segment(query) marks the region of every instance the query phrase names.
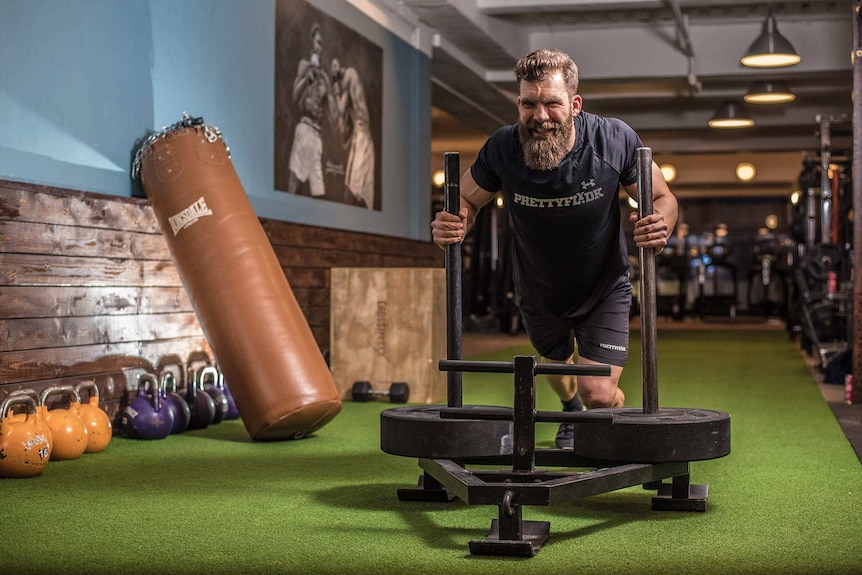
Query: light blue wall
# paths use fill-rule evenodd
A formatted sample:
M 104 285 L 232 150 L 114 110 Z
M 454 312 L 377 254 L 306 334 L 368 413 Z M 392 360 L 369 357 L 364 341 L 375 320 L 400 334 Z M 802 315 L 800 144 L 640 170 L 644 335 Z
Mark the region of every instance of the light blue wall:
M 275 191 L 273 163 L 275 0 L 0 0 L 0 178 L 123 196 L 133 193 L 128 171 L 136 142 L 151 132 L 179 121 L 184 111 L 219 127 L 231 152 L 235 168 L 253 205 L 260 216 L 294 222 L 425 240 L 430 239 L 430 59 L 342 0 L 315 0 L 313 6 L 344 23 L 383 49 L 382 211 L 375 211 Z

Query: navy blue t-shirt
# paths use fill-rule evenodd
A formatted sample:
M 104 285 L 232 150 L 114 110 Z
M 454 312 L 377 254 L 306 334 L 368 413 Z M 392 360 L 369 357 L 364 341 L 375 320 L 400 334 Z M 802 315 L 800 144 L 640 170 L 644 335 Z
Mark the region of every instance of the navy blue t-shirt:
M 516 125 L 504 127 L 495 132 L 484 145 L 471 169 L 471 175 L 479 186 L 490 193 L 501 191 L 509 207 L 514 227 L 513 256 L 513 273 L 519 306 L 525 313 L 569 317 L 588 313 L 628 271 L 628 258 L 619 205 L 619 188 L 637 181 L 637 148 L 643 145 L 634 130 L 622 121 L 581 111 L 574 119 L 577 142 L 558 167 L 547 171 L 528 168 L 524 162 Z

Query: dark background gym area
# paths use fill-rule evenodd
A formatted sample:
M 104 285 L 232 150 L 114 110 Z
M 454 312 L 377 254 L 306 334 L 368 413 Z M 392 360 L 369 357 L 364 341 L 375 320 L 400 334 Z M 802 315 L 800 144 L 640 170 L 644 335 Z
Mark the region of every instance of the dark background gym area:
M 0 472 L 12 430 L 50 388 L 85 384 L 112 426 L 106 449 L 50 462 L 34 477 L 0 479 L 3 573 L 642 573 L 862 573 L 862 357 L 857 314 L 862 293 L 855 209 L 862 209 L 862 189 L 851 175 L 862 168 L 858 90 L 862 90 L 860 1 L 649 0 L 581 2 L 489 0 L 262 0 L 119 1 L 3 0 L 0 14 L 0 401 L 19 398 L 0 422 Z M 423 471 L 415 459 L 381 451 L 381 416 L 405 395 L 382 391 L 402 379 L 409 385 L 408 407 L 446 405 L 445 375 L 433 368 L 446 356 L 444 252 L 430 242 L 430 221 L 443 204 L 444 152 L 458 152 L 465 171 L 490 133 L 516 120 L 513 66 L 520 55 L 538 47 L 560 48 L 578 62 L 585 110 L 626 120 L 652 150 L 680 203 L 680 222 L 667 248 L 655 255 L 658 368 L 661 406 L 695 406 L 731 414 L 733 447 L 729 456 L 691 463 L 691 481 L 710 486 L 704 513 L 659 512 L 650 507 L 654 492 L 639 484 L 553 505 L 524 505 L 524 520 L 550 522 L 550 536 L 534 558 L 472 556 L 467 542 L 487 537 L 497 506 L 398 500 L 397 490 L 415 487 Z M 189 369 L 214 363 L 213 349 L 151 203 L 129 171 L 145 137 L 179 121 L 185 113 L 218 126 L 246 195 L 343 398 L 342 412 L 307 438 L 285 441 L 253 441 L 239 418 L 150 440 L 132 438 L 124 423 L 144 374 L 176 374 L 178 393 L 187 394 Z M 277 190 L 275 184 L 276 83 L 294 81 L 276 67 L 278 22 L 298 6 L 324 29 L 322 61 L 351 61 L 325 38 L 344 26 L 382 50 L 380 77 L 379 200 L 372 209 Z M 503 201 L 487 207 L 461 248 L 463 358 L 508 363 L 517 355 L 533 355 L 512 299 L 508 206 Z M 498 373 L 463 373 L 464 405 L 513 406 L 512 376 Z M 763 33 L 790 45 L 802 61 L 782 68 L 748 67 L 739 61 Z M 621 383 L 631 407 L 641 407 L 641 301 L 636 290 L 631 320 L 630 358 Z M 377 394 L 354 402 L 342 374 L 344 353 L 387 373 L 365 375 Z M 395 284 L 334 285 L 357 268 L 401 279 Z M 546 383 L 538 381 L 536 410 L 559 410 L 559 402 Z M 721 129 L 708 123 L 725 113 L 754 121 L 751 127 Z M 536 423 L 536 448 L 552 449 L 556 425 Z M 423 375 L 410 378 L 391 371 L 396 359 Z M 630 244 L 632 283 L 641 277 L 636 248 Z M 338 178 L 344 167 L 324 159 L 327 179 Z M 344 328 L 361 313 L 363 329 L 349 337 Z M 794 96 L 777 103 L 757 103 L 756 94 L 774 99 L 787 90 Z M 623 222 L 635 207 L 621 194 Z M 68 398 L 54 398 L 45 405 L 59 412 Z M 311 30 L 295 43 L 311 48 Z M 239 281 L 225 268 L 223 282 Z

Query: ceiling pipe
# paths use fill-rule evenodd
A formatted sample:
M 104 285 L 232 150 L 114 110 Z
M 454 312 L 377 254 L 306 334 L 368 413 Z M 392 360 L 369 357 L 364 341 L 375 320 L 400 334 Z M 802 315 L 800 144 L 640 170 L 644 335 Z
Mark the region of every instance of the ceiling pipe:
M 695 70 L 695 53 L 691 42 L 688 24 L 688 18 L 682 12 L 679 0 L 669 0 L 670 5 L 674 16 L 679 39 L 679 44 L 682 51 L 686 56 L 688 61 L 688 69 L 687 82 L 689 86 L 694 93 L 700 93 L 702 89 L 702 83 L 698 80 Z
M 460 91 L 454 88 L 437 77 L 431 77 L 431 82 L 458 99 L 481 115 L 492 120 L 500 125 L 507 125 L 511 123 L 511 119 L 507 120 L 500 117 L 492 113 L 461 93 Z

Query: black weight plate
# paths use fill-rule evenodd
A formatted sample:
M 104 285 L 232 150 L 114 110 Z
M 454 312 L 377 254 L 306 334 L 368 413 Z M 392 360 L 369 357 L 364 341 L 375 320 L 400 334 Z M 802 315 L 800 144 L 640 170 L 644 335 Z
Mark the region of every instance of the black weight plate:
M 512 422 L 469 419 L 444 419 L 440 417 L 441 406 L 409 406 L 382 410 L 381 415 L 381 449 L 386 453 L 402 456 L 432 459 L 464 459 L 495 456 L 512 454 Z M 469 405 L 462 409 L 470 409 Z
M 622 462 L 651 463 L 678 462 L 705 460 L 723 457 L 730 453 L 730 415 L 724 412 L 690 408 L 661 408 L 655 414 L 646 414 L 640 408 L 610 408 L 593 411 L 613 413 L 612 423 L 575 423 L 574 450 L 577 456 Z

